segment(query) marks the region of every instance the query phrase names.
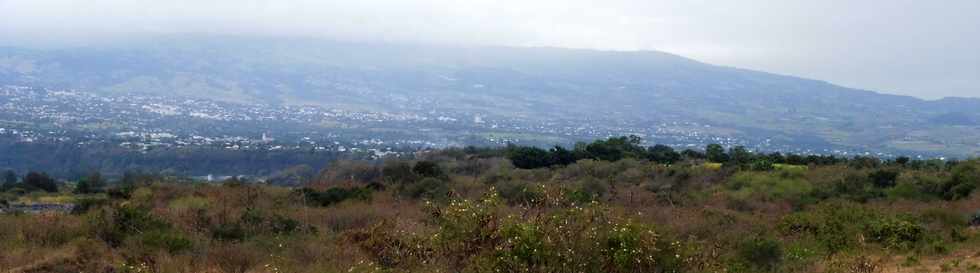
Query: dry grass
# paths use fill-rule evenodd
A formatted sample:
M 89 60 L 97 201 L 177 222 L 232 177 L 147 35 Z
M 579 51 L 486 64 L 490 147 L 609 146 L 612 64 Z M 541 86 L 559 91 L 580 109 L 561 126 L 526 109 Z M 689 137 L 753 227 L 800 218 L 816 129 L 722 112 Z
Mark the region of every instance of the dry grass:
M 157 233 L 189 239 L 191 246 L 172 250 L 159 247 L 159 239 L 165 243 L 173 237 L 148 237 L 153 232 L 139 229 L 123 235 L 120 244 L 112 246 L 94 235 L 111 231 L 95 212 L 77 215 L 0 215 L 0 272 L 119 272 L 145 270 L 149 272 L 273 273 L 284 272 L 373 272 L 458 272 L 462 267 L 485 273 L 503 248 L 521 246 L 505 238 L 536 239 L 534 230 L 552 230 L 535 246 L 556 245 L 552 237 L 578 223 L 555 225 L 565 212 L 595 205 L 602 208 L 602 224 L 650 226 L 668 245 L 658 247 L 674 249 L 688 272 L 766 272 L 745 264 L 736 254 L 741 243 L 751 238 L 772 238 L 780 242 L 784 256 L 798 255 L 794 259 L 784 258 L 776 272 L 980 272 L 980 231 L 967 229 L 961 219 L 980 208 L 980 193 L 964 200 L 928 202 L 879 198 L 854 206 L 890 215 L 908 215 L 924 219 L 927 232 L 938 234 L 948 252 L 929 252 L 927 246 L 905 250 L 889 249 L 862 239 L 857 246 L 842 253 L 816 252 L 805 255 L 796 250 L 816 246 L 805 235 L 776 233 L 781 219 L 805 209 L 792 200 L 769 198 L 735 199 L 725 184 L 732 171 L 679 165 L 665 166 L 635 160 L 612 163 L 586 160 L 562 169 L 517 170 L 497 159 L 474 159 L 470 162 L 441 162 L 450 172 L 450 196 L 445 200 L 414 200 L 399 194 L 395 184 L 372 194 L 370 200 L 347 200 L 325 207 L 314 206 L 290 189 L 270 186 L 153 184 L 136 190 L 128 200 L 116 200 L 100 210 L 110 212 L 124 208 L 145 208 L 149 219 L 166 223 Z M 468 206 L 449 211 L 453 204 L 471 204 L 508 183 L 527 183 L 536 200 L 515 202 L 492 208 L 492 221 L 480 222 Z M 316 185 L 322 187 L 358 185 L 384 180 L 374 176 L 378 166 L 353 162 L 341 163 L 351 169 L 324 172 Z M 800 176 L 818 186 L 835 183 L 846 174 L 860 173 L 842 166 L 810 167 Z M 597 181 L 608 191 L 592 205 L 570 197 L 587 183 Z M 482 234 L 449 242 L 435 235 L 447 235 L 447 229 L 459 228 L 445 219 L 473 221 L 458 234 Z M 515 268 L 547 270 L 529 258 L 528 265 L 511 261 Z M 964 241 L 945 240 L 952 229 L 963 230 Z M 527 227 L 528 234 L 503 232 L 504 226 Z M 463 266 L 474 263 L 488 265 L 484 268 Z M 563 238 L 580 238 L 565 233 Z M 595 250 L 597 257 L 607 253 Z M 592 248 L 604 247 L 600 241 Z M 540 259 L 561 260 L 551 256 Z

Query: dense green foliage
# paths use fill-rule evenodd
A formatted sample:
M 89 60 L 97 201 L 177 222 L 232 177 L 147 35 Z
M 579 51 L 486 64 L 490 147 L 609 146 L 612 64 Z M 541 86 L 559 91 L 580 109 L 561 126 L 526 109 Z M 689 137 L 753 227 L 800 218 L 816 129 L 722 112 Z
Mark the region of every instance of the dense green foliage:
M 774 164 L 807 165 L 811 164 L 826 165 L 854 162 L 863 167 L 876 167 L 882 164 L 879 159 L 873 158 L 857 157 L 853 159 L 842 158 L 833 156 L 788 154 L 784 155 L 780 153 L 764 154 L 754 153 L 741 146 L 732 147 L 727 151 L 721 145 L 715 144 L 708 145 L 703 152 L 688 149 L 683 151 L 679 152 L 668 146 L 659 144 L 648 147 L 642 146 L 642 139 L 635 136 L 628 137 L 615 137 L 590 143 L 577 143 L 572 151 L 558 145 L 548 150 L 535 147 L 523 146 L 508 146 L 505 150 L 506 155 L 517 168 L 531 169 L 555 166 L 564 166 L 583 159 L 588 159 L 608 161 L 616 161 L 628 158 L 641 159 L 664 164 L 671 164 L 685 160 L 705 160 L 716 163 L 722 163 L 743 169 L 772 170 Z M 925 165 L 926 161 L 917 161 L 911 164 L 918 166 Z M 897 164 L 895 160 L 891 162 Z

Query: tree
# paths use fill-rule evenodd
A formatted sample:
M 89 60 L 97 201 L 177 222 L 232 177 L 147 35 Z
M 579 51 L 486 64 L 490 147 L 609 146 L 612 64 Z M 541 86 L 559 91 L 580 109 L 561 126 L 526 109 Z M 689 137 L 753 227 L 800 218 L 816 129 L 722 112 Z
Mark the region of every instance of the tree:
M 750 169 L 754 171 L 771 171 L 775 169 L 775 168 L 774 164 L 772 160 L 768 158 L 761 158 L 754 161 L 750 164 Z
M 911 159 L 909 157 L 905 156 L 903 156 L 896 158 L 895 161 L 897 164 L 905 166 L 905 165 L 909 163 Z
M 775 164 L 782 164 L 786 163 L 786 159 L 783 154 L 778 152 L 774 152 L 769 154 L 768 157 L 771 162 Z
M 806 159 L 800 155 L 796 154 L 788 154 L 785 159 L 785 163 L 793 165 L 807 165 Z
M 967 198 L 980 184 L 980 160 L 972 160 L 959 163 L 951 169 L 951 177 L 947 183 L 945 183 L 944 188 L 945 189 L 944 198 L 948 200 L 957 200 Z
M 12 188 L 16 185 L 18 179 L 16 174 L 14 171 L 10 170 L 6 170 L 4 173 L 3 178 L 3 183 L 1 187 L 0 185 L 0 191 L 4 191 L 8 190 Z
M 869 173 L 869 178 L 876 187 L 882 188 L 886 188 L 895 187 L 897 179 L 900 174 L 897 170 L 891 170 L 879 169 Z
M 568 150 L 563 147 L 555 145 L 549 152 L 551 155 L 551 163 L 560 165 L 565 166 L 576 162 L 577 160 L 573 152 Z
M 585 151 L 593 158 L 613 162 L 625 158 L 642 158 L 646 157 L 646 150 L 641 146 L 642 140 L 639 136 L 632 135 L 628 137 L 614 137 L 604 140 L 597 140 L 585 146 Z
M 705 159 L 706 157 L 704 153 L 691 149 L 685 149 L 685 150 L 681 152 L 681 154 L 684 158 L 691 159 Z
M 105 182 L 101 176 L 100 172 L 94 172 L 88 176 L 81 179 L 77 185 L 75 191 L 76 193 L 85 194 L 95 193 L 102 192 L 105 186 Z
M 741 165 L 745 165 L 749 163 L 752 159 L 753 155 L 743 146 L 736 146 L 738 147 L 731 148 L 729 152 L 729 158 L 734 164 Z
M 717 163 L 723 163 L 728 161 L 728 156 L 725 152 L 724 148 L 718 144 L 709 144 L 706 148 L 706 156 L 709 161 Z
M 43 190 L 47 192 L 58 192 L 57 182 L 46 174 L 44 173 L 33 172 L 29 172 L 23 179 L 24 184 L 30 188 Z
M 674 149 L 668 146 L 660 144 L 658 144 L 648 149 L 649 159 L 652 161 L 664 164 L 673 164 L 681 159 L 681 154 L 676 152 Z
M 444 179 L 447 177 L 442 170 L 436 162 L 430 161 L 418 161 L 413 168 L 413 172 L 418 175 L 422 177 L 435 178 Z
M 413 166 L 408 162 L 400 160 L 392 160 L 385 162 L 382 168 L 382 176 L 385 183 L 400 185 L 401 184 L 407 184 L 414 183 L 421 178 L 413 171 Z
M 511 149 L 508 155 L 509 158 L 516 167 L 524 169 L 534 169 L 552 166 L 552 156 L 548 151 L 535 147 L 516 147 Z

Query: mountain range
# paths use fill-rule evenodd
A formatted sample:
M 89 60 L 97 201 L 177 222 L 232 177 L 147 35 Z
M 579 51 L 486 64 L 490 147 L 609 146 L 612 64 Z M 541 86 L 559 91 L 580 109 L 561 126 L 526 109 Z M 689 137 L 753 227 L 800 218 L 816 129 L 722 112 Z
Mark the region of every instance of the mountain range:
M 833 150 L 931 156 L 972 157 L 980 156 L 980 98 L 949 98 L 929 100 L 843 87 L 828 82 L 709 64 L 667 53 L 652 51 L 631 52 L 536 48 L 419 45 L 341 42 L 320 40 L 231 37 L 172 37 L 84 47 L 45 49 L 0 47 L 0 85 L 36 86 L 45 88 L 79 90 L 110 95 L 140 94 L 191 97 L 233 103 L 258 103 L 295 106 L 307 105 L 356 111 L 413 112 L 453 111 L 479 117 L 517 120 L 566 126 L 598 124 L 635 131 L 656 142 L 659 133 L 681 130 L 722 140 L 741 139 L 753 143 L 788 145 L 816 151 Z

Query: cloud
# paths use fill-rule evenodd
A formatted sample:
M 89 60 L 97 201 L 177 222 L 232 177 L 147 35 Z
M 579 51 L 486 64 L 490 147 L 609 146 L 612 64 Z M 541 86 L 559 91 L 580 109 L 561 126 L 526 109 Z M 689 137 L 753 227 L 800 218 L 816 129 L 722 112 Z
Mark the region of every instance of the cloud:
M 835 0 L 813 1 L 752 0 L 678 1 L 648 0 L 415 0 L 210 0 L 0 0 L 0 44 L 94 44 L 134 37 L 181 33 L 203 33 L 316 37 L 336 39 L 454 44 L 481 44 L 519 46 L 543 46 L 627 50 L 663 50 L 714 63 L 822 79 L 846 85 L 931 98 L 954 95 L 980 97 L 980 53 L 975 49 L 980 37 L 980 1 L 970 0 L 927 1 L 905 0 Z

